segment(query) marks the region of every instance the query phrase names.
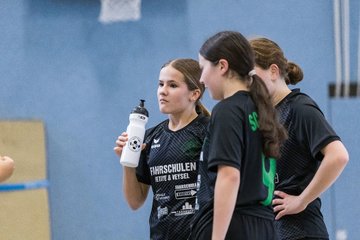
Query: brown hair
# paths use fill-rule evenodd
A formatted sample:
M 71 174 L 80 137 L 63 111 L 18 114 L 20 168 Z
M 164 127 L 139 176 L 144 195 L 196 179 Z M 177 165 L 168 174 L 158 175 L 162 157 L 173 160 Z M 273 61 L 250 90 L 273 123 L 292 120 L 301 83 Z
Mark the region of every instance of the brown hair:
M 283 52 L 279 46 L 274 42 L 266 38 L 256 38 L 249 41 L 254 51 L 255 55 L 255 64 L 264 69 L 269 69 L 271 64 L 276 64 L 280 71 L 281 76 L 285 79 L 286 84 L 290 84 L 295 85 L 303 79 L 303 71 L 298 65 L 293 62 L 288 61 L 285 57 Z
M 263 150 L 266 157 L 279 157 L 280 153 L 280 144 L 286 139 L 287 135 L 285 128 L 278 121 L 276 112 L 271 103 L 271 98 L 267 89 L 260 77 L 255 74 L 249 77 L 249 72 L 253 70 L 255 65 L 255 59 L 253 51 L 247 39 L 240 32 L 224 31 L 216 34 L 208 39 L 202 46 L 199 53 L 206 59 L 216 65 L 220 59 L 224 59 L 228 62 L 230 71 L 237 74 L 241 80 L 250 85 L 250 94 L 257 108 L 259 116 L 259 129 L 263 137 Z
M 161 68 L 161 69 L 167 66 L 171 66 L 183 74 L 185 83 L 190 91 L 194 90 L 199 89 L 201 93 L 195 104 L 196 106 L 196 111 L 198 114 L 202 114 L 206 116 L 210 116 L 209 112 L 206 108 L 201 102 L 200 100 L 203 95 L 205 88 L 204 84 L 200 83 L 201 71 L 199 64 L 196 60 L 190 59 L 180 59 L 182 58 L 178 59 L 171 60 L 164 64 Z

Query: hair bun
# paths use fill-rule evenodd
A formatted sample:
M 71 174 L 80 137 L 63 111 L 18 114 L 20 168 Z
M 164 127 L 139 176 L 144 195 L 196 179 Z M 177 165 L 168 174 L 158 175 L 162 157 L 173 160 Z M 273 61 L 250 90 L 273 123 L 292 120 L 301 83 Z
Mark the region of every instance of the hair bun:
M 287 84 L 290 84 L 295 85 L 303 79 L 303 72 L 301 68 L 296 64 L 290 61 L 287 64 L 286 73 L 287 71 L 287 76 L 285 80 Z

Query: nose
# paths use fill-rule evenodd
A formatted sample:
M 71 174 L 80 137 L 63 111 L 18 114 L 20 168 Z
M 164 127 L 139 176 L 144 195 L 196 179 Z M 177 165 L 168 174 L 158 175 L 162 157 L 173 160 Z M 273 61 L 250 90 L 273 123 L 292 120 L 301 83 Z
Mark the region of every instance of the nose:
M 167 95 L 167 90 L 165 86 L 159 86 L 158 89 L 158 94 L 163 96 L 166 95 Z

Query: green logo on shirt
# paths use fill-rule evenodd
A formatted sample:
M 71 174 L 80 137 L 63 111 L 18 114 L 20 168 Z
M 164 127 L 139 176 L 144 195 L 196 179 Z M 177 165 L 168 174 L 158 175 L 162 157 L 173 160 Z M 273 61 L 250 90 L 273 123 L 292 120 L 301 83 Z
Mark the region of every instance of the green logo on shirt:
M 268 193 L 267 197 L 264 201 L 260 202 L 265 206 L 267 206 L 271 204 L 273 197 L 274 190 L 275 188 L 275 184 L 274 180 L 276 171 L 276 160 L 273 158 L 267 158 L 263 153 L 262 156 L 262 169 L 263 183 L 268 189 Z M 266 165 L 268 166 L 268 170 L 266 169 Z
M 249 120 L 251 128 L 252 131 L 256 131 L 259 127 L 258 118 L 258 114 L 255 112 L 251 112 L 253 113 L 249 114 Z
M 182 147 L 182 151 L 186 156 L 191 157 L 196 157 L 201 149 L 202 145 L 201 144 L 198 140 L 194 139 L 192 140 L 190 140 L 184 143 Z

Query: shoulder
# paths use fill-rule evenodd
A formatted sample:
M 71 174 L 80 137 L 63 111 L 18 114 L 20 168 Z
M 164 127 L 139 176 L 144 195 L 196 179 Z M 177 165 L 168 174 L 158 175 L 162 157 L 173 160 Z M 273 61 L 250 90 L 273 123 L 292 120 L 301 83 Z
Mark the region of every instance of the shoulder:
M 289 103 L 291 106 L 294 115 L 300 114 L 305 117 L 306 116 L 312 116 L 314 113 L 319 114 L 323 116 L 324 115 L 323 113 L 317 104 L 311 97 L 306 94 L 299 91 L 293 91 L 290 96 L 289 99 Z
M 210 125 L 212 128 L 221 129 L 220 131 L 231 131 L 235 128 L 240 128 L 247 122 L 246 120 L 250 114 L 256 110 L 255 106 L 252 101 L 251 97 L 246 93 L 241 92 L 236 94 L 236 96 L 232 96 L 223 100 L 216 105 L 212 111 Z
M 196 119 L 183 129 L 183 132 L 187 132 L 188 134 L 192 136 L 195 135 L 202 137 L 206 132 L 210 119 L 208 116 L 203 116 L 205 115 L 200 114 Z
M 165 120 L 161 122 L 155 126 L 152 127 L 146 130 L 145 135 L 146 137 L 144 138 L 151 138 L 164 130 L 164 125 L 165 127 L 168 122 L 168 120 Z
M 225 99 L 216 104 L 213 109 L 211 115 L 211 122 L 216 121 L 225 122 L 223 123 L 227 123 L 229 122 L 224 120 L 228 119 L 229 121 L 229 118 L 233 117 L 235 112 L 237 113 L 238 111 L 234 109 L 239 108 L 232 102 L 228 101 Z
M 250 96 L 247 92 L 239 91 L 233 95 L 225 99 L 224 99 L 216 104 L 213 110 L 213 113 L 216 114 L 220 113 L 222 114 L 238 112 L 243 112 L 245 108 L 246 108 L 250 105 L 248 104 L 253 102 Z

